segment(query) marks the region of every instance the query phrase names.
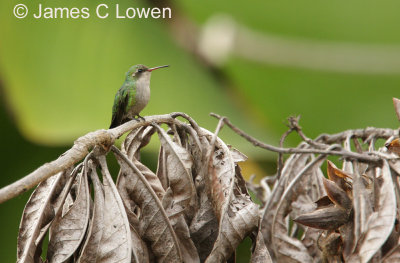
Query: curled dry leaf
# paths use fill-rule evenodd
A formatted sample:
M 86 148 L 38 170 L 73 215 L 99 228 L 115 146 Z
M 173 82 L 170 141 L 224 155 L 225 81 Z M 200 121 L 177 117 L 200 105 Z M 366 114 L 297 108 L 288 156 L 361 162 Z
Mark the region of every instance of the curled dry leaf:
M 387 239 L 391 233 L 395 222 L 396 212 L 396 201 L 393 183 L 391 176 L 390 169 L 387 161 L 383 161 L 383 166 L 381 171 L 382 183 L 379 189 L 379 205 L 375 211 L 368 217 L 367 228 L 359 240 L 356 250 L 357 253 L 352 254 L 349 259 L 349 262 L 368 262 L 381 247 Z
M 393 152 L 397 154 L 398 155 L 400 155 L 400 140 L 399 138 L 395 138 L 395 139 L 385 144 L 385 146 L 388 150 L 389 152 Z
M 144 239 L 150 243 L 151 249 L 156 257 L 158 262 L 182 262 L 182 256 L 179 247 L 179 243 L 172 226 L 169 221 L 168 217 L 161 203 L 156 194 L 139 169 L 116 148 L 112 148 L 119 163 L 121 168 L 121 176 L 125 177 L 126 181 L 127 192 L 134 202 L 140 206 L 141 211 L 141 215 L 139 227 L 139 233 Z
M 103 177 L 104 201 L 104 217 L 103 215 L 104 224 L 103 231 L 100 243 L 101 248 L 97 257 L 97 262 L 122 262 L 131 263 L 131 236 L 129 222 L 120 196 L 108 170 L 106 162 L 105 156 L 99 156 L 98 160 L 100 164 Z
M 333 182 L 351 196 L 352 192 L 352 188 L 351 175 L 342 170 L 338 169 L 332 162 L 328 160 L 327 163 L 327 172 L 329 180 Z
M 169 187 L 166 192 L 162 201 L 162 204 L 178 239 L 179 243 L 180 250 L 182 254 L 183 262 L 194 262 L 192 263 L 200 262 L 199 256 L 196 248 L 191 238 L 188 226 L 182 213 L 178 214 L 175 213 L 174 204 L 174 200 L 173 191 Z
M 272 248 L 267 244 L 271 244 L 272 240 L 272 227 L 271 220 L 275 215 L 277 207 L 285 190 L 285 188 L 289 179 L 294 177 L 298 171 L 302 170 L 310 157 L 310 155 L 302 154 L 294 154 L 289 157 L 286 161 L 282 170 L 281 176 L 279 180 L 274 187 L 270 197 L 268 201 L 263 210 L 261 225 L 261 231 L 263 234 L 265 242 L 268 247 L 271 256 L 274 261 L 276 257 Z M 306 148 L 309 146 L 302 144 L 298 147 L 302 148 Z
M 216 214 L 219 219 L 219 227 L 217 239 L 214 244 L 213 249 L 205 262 L 224 262 L 228 260 L 238 245 L 250 232 L 256 228 L 259 219 L 258 212 L 258 206 L 252 202 L 246 188 L 245 183 L 240 173 L 240 168 L 236 169 L 235 164 L 228 148 L 218 137 L 208 165 L 208 170 L 209 182 L 212 186 L 208 186 L 211 190 L 211 195 L 214 205 L 214 209 Z
M 94 195 L 94 203 L 91 220 L 90 221 L 85 242 L 82 248 L 78 262 L 82 263 L 86 262 L 87 263 L 96 262 L 96 258 L 99 253 L 100 242 L 102 237 L 104 225 L 104 192 L 96 171 L 96 166 L 91 162 L 89 162 L 89 171 L 91 180 L 93 185 Z
M 197 191 L 200 191 L 200 196 L 199 200 L 200 202 L 199 207 L 195 214 L 190 226 L 190 234 L 192 239 L 194 243 L 197 248 L 200 258 L 201 262 L 204 262 L 211 251 L 218 234 L 219 225 L 209 198 L 206 191 L 204 186 Z
M 157 125 L 155 125 L 160 139 L 160 141 L 166 156 L 165 171 L 167 175 L 169 184 L 174 196 L 174 208 L 176 215 L 183 212 L 187 218 L 191 219 L 193 217 L 196 192 L 191 171 L 193 165 L 193 161 L 191 155 L 186 149 L 174 142 L 172 140 L 164 130 Z
M 207 171 L 206 158 L 205 153 L 209 146 L 208 140 L 203 137 L 202 141 L 203 143 L 202 148 L 198 146 L 192 136 L 189 137 L 190 152 L 194 160 L 194 166 L 192 171 L 195 179 L 195 185 L 198 197 L 198 207 L 191 223 L 190 224 L 190 234 L 199 254 L 201 262 L 204 262 L 212 250 L 213 246 L 218 234 L 219 223 L 214 211 L 211 200 L 208 194 L 209 187 L 206 187 L 206 182 L 204 176 L 208 175 Z
M 50 235 L 47 256 L 49 262 L 63 262 L 70 258 L 77 249 L 82 241 L 84 237 L 89 219 L 89 210 L 90 200 L 87 173 L 86 171 L 81 173 L 77 179 L 79 180 L 79 190 L 75 201 L 65 215 L 58 213 L 50 229 Z
M 123 152 L 125 152 L 128 157 L 128 158 L 132 160 L 134 158 L 140 160 L 139 151 L 142 148 L 147 145 L 150 141 L 151 137 L 154 133 L 155 131 L 153 127 L 151 126 L 143 126 L 134 130 L 129 133 L 121 146 Z
M 230 150 L 231 155 L 234 162 L 234 163 L 245 162 L 248 158 L 247 156 L 235 148 L 229 145 L 228 146 Z
M 348 212 L 344 209 L 333 205 L 318 209 L 312 212 L 301 215 L 294 219 L 294 221 L 307 226 L 320 229 L 329 230 L 333 230 L 344 224 L 348 221 L 349 216 Z
M 17 262 L 34 262 L 37 246 L 36 241 L 42 228 L 49 224 L 54 217 L 54 212 L 52 209 L 52 203 L 61 193 L 63 184 L 65 181 L 65 174 L 61 172 L 40 183 L 31 196 L 25 207 L 21 221 L 18 235 L 17 256 Z
M 362 233 L 365 233 L 367 226 L 367 221 L 373 211 L 373 207 L 370 200 L 371 192 L 367 190 L 363 180 L 360 174 L 356 171 L 353 178 L 353 197 L 354 219 L 354 243 L 357 243 Z
M 132 261 L 136 263 L 148 263 L 150 262 L 150 258 L 148 249 L 146 244 L 140 237 L 140 236 L 135 229 L 131 227 L 131 231 L 132 251 Z
M 265 244 L 264 239 L 261 232 L 258 232 L 257 236 L 256 243 L 254 251 L 251 256 L 250 263 L 271 263 L 273 262 L 271 256 L 270 258 L 269 252 Z
M 162 146 L 160 146 L 160 150 L 159 151 L 157 169 L 156 174 L 161 183 L 162 186 L 165 191 L 167 189 L 169 184 L 167 174 L 166 162 L 167 164 L 166 156 L 165 152 Z
M 325 187 L 325 189 L 329 198 L 333 203 L 349 212 L 351 212 L 350 211 L 352 207 L 352 202 L 350 198 L 348 197 L 346 192 L 340 188 L 337 184 L 330 180 L 323 178 L 323 183 Z

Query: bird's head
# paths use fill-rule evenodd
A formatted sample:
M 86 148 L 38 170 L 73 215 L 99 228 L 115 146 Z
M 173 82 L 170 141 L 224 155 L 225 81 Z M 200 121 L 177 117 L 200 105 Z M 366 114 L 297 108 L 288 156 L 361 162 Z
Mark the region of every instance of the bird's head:
M 156 70 L 156 69 L 168 67 L 169 65 L 160 66 L 151 68 L 148 68 L 147 66 L 140 64 L 138 64 L 131 67 L 126 74 L 126 80 L 136 80 L 142 77 L 144 77 L 149 78 L 152 71 Z

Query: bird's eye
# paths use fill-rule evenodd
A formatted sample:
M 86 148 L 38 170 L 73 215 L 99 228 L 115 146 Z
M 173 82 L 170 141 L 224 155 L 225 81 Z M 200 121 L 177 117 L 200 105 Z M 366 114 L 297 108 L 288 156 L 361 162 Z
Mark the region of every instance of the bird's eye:
M 138 69 L 137 72 L 139 73 L 143 72 L 143 69 Z

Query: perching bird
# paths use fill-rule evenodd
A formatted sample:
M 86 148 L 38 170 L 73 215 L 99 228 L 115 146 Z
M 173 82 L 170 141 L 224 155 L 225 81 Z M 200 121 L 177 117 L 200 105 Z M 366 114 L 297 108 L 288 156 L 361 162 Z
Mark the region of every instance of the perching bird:
M 131 67 L 126 74 L 126 78 L 123 84 L 116 94 L 112 110 L 112 119 L 110 127 L 111 128 L 117 127 L 128 120 L 136 117 L 143 118 L 138 114 L 142 111 L 149 101 L 150 97 L 150 77 L 152 71 L 161 68 L 167 67 L 170 65 L 167 65 L 150 68 L 140 64 Z

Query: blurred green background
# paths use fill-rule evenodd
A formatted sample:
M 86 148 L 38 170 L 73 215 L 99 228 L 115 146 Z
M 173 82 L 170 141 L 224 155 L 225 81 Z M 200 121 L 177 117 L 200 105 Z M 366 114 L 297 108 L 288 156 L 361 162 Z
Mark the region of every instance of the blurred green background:
M 114 95 L 124 80 L 124 74 L 131 65 L 141 63 L 150 66 L 170 64 L 170 69 L 155 72 L 152 77 L 152 98 L 142 115 L 153 115 L 181 111 L 190 115 L 203 127 L 214 131 L 217 121 L 207 115 L 212 112 L 228 116 L 232 122 L 249 133 L 269 143 L 277 145 L 279 137 L 286 129 L 284 122 L 288 116 L 302 114 L 301 124 L 307 136 L 314 137 L 323 132 L 332 133 L 347 129 L 371 126 L 396 128 L 398 124 L 390 98 L 399 96 L 400 72 L 400 15 L 400 1 L 325 1 L 214 1 L 210 0 L 142 1 L 22 1 L 32 12 L 36 12 L 38 4 L 51 7 L 89 7 L 91 17 L 87 19 L 33 19 L 30 13 L 24 20 L 13 17 L 13 8 L 19 1 L 1 1 L 0 6 L 0 58 L 1 130 L 2 140 L 0 185 L 4 186 L 24 176 L 45 162 L 53 160 L 70 147 L 75 139 L 91 131 L 109 127 Z M 1 226 L 0 235 L 2 262 L 15 262 L 17 232 L 21 213 L 30 193 L 21 196 L 0 205 Z M 245 167 L 246 176 L 255 171 L 265 173 L 260 167 L 274 166 L 275 155 L 256 149 L 225 128 L 221 135 L 223 139 L 251 157 L 252 162 Z M 120 3 L 120 8 L 135 7 L 168 6 L 172 11 L 172 19 L 114 19 L 115 3 Z M 100 19 L 95 17 L 95 8 L 101 2 L 110 6 L 110 18 Z M 145 161 L 155 166 L 157 145 L 153 144 L 146 148 Z M 296 136 L 290 136 L 287 146 L 297 144 Z M 238 262 L 246 262 L 246 253 L 241 251 Z

